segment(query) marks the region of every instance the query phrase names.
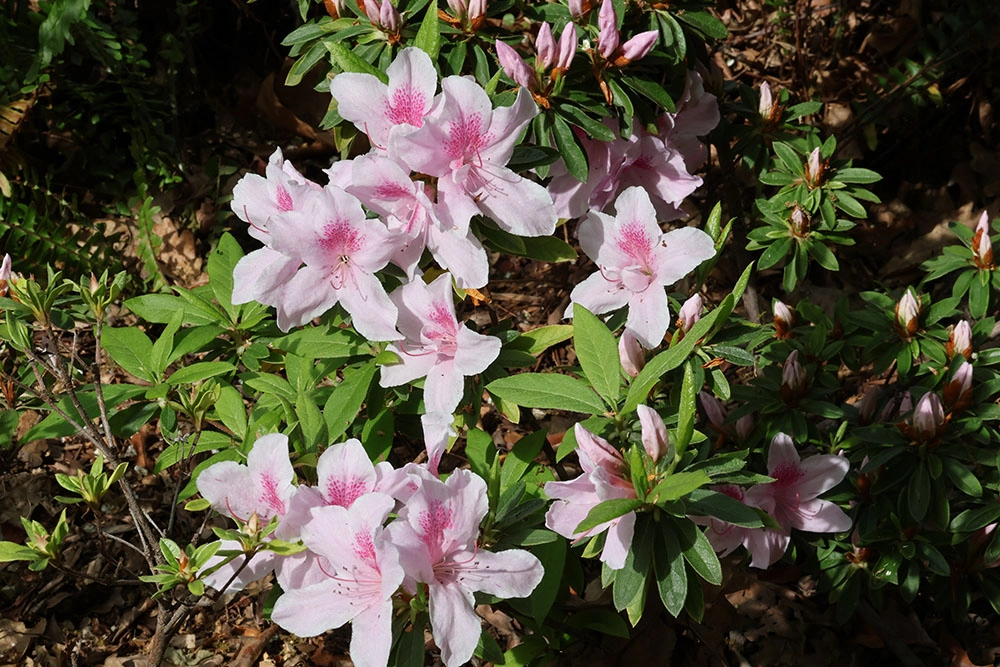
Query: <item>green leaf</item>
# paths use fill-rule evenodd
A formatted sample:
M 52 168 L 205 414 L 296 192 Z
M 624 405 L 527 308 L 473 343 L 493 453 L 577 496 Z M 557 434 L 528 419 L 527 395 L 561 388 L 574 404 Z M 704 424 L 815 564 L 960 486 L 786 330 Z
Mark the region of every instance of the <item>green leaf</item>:
M 950 527 L 951 532 L 956 533 L 973 532 L 985 527 L 990 524 L 1000 520 L 1000 503 L 992 503 L 985 506 L 975 509 L 966 510 L 955 517 L 952 521 Z
M 580 304 L 573 305 L 574 324 L 574 347 L 584 373 L 593 386 L 613 407 L 616 403 L 620 393 L 622 371 L 616 342 L 612 333 L 602 321 Z
M 676 15 L 679 20 L 687 24 L 705 36 L 715 40 L 724 40 L 728 38 L 729 34 L 727 29 L 724 23 L 710 13 L 701 11 L 694 12 L 690 11 L 680 11 Z
M 373 360 L 358 368 L 350 371 L 345 371 L 344 378 L 336 387 L 329 397 L 324 408 L 324 415 L 328 431 L 328 438 L 331 443 L 337 442 L 355 420 L 366 398 L 377 367 Z
M 388 84 L 388 76 L 383 72 L 373 66 L 357 55 L 347 46 L 339 42 L 326 41 L 325 46 L 329 51 L 333 59 L 343 72 L 365 73 L 376 77 L 384 84 Z
M 280 349 L 308 359 L 332 359 L 347 358 L 363 355 L 368 353 L 370 346 L 362 336 L 348 329 L 319 327 L 307 327 L 294 332 L 276 340 L 273 344 Z
M 711 484 L 711 479 L 703 470 L 688 472 L 680 472 L 672 474 L 660 481 L 649 493 L 647 497 L 648 501 L 662 506 L 671 501 L 679 499 L 707 484 Z
M 686 599 L 688 586 L 686 569 L 678 540 L 673 531 L 672 522 L 661 522 L 661 540 L 656 540 L 654 547 L 654 565 L 658 591 L 666 609 L 671 614 L 676 617 L 682 610 Z
M 882 180 L 881 175 L 874 171 L 868 169 L 851 167 L 847 168 L 838 169 L 833 180 L 848 184 L 865 184 L 874 183 Z
M 681 459 L 693 435 L 696 410 L 696 396 L 702 386 L 695 386 L 694 371 L 691 362 L 685 365 L 678 406 L 678 422 L 674 441 L 675 447 L 675 459 Z M 672 475 L 668 480 L 678 475 Z
M 136 377 L 149 382 L 156 382 L 157 378 L 147 362 L 151 359 L 153 344 L 147 336 L 136 328 L 126 327 L 119 328 L 107 328 L 103 330 L 102 341 L 102 346 L 119 366 Z
M 413 43 L 429 55 L 432 63 L 436 61 L 440 50 L 440 30 L 438 14 L 437 1 L 429 3 L 426 13 L 422 20 Z
M 622 77 L 622 80 L 628 87 L 642 95 L 661 107 L 666 111 L 672 113 L 676 112 L 676 107 L 674 101 L 667 91 L 660 85 L 654 81 L 637 77 Z
M 506 489 L 521 479 L 540 452 L 546 437 L 546 431 L 540 430 L 520 439 L 514 446 L 505 459 L 501 468 L 500 483 L 500 490 Z
M 174 338 L 179 330 L 183 320 L 183 311 L 176 311 L 173 316 L 159 337 L 153 345 L 148 365 L 153 371 L 156 377 L 162 377 L 170 362 L 174 345 Z
M 318 447 L 326 438 L 322 437 L 325 424 L 323 416 L 309 392 L 299 389 L 295 405 L 295 410 L 303 436 L 303 441 L 308 452 L 316 451 Z
M 567 376 L 551 373 L 525 373 L 519 375 L 497 379 L 485 387 L 490 393 L 523 407 L 549 409 L 557 409 L 590 414 L 603 414 L 606 408 L 600 398 L 586 382 Z
M 240 392 L 234 387 L 227 385 L 220 388 L 219 396 L 214 406 L 219 419 L 240 441 L 245 437 L 247 429 L 247 411 Z
M 590 510 L 585 518 L 576 528 L 574 533 L 581 533 L 633 511 L 645 504 L 643 500 L 631 498 L 618 498 L 601 502 Z
M 974 497 L 981 497 L 983 493 L 983 488 L 977 477 L 964 465 L 955 459 L 945 456 L 942 460 L 944 471 L 955 486 L 966 495 Z
M 198 382 L 208 378 L 233 372 L 237 370 L 236 366 L 228 362 L 212 361 L 200 362 L 179 369 L 169 376 L 167 383 L 171 385 L 188 384 Z
M 909 481 L 907 492 L 907 498 L 908 510 L 912 518 L 918 522 L 922 521 L 925 516 L 929 505 L 931 490 L 931 482 L 929 473 L 925 464 L 919 464 Z
M 574 132 L 565 120 L 561 116 L 553 115 L 553 132 L 556 145 L 567 169 L 579 182 L 585 182 L 588 177 L 588 163 L 587 156 Z
M 297 395 L 296 391 L 292 387 L 285 379 L 269 373 L 250 372 L 240 375 L 246 385 L 262 393 L 272 395 L 283 399 L 291 404 L 295 402 Z
M 517 350 L 522 350 L 533 355 L 539 354 L 551 347 L 567 340 L 573 336 L 573 325 L 552 325 L 541 327 L 521 334 L 507 346 Z
M 776 240 L 770 244 L 757 262 L 758 270 L 764 270 L 770 268 L 786 257 L 792 246 L 792 239 L 789 237 L 784 237 Z
M 233 272 L 236 265 L 243 256 L 242 248 L 232 235 L 227 232 L 220 239 L 217 247 L 209 256 L 207 262 L 207 271 L 209 278 L 209 284 L 218 302 L 229 315 L 231 320 L 235 321 L 239 307 L 232 304 L 232 296 L 234 284 Z
M 852 196 L 846 192 L 838 191 L 835 195 L 835 206 L 851 217 L 861 219 L 867 219 L 867 212 L 862 204 Z
M 554 107 L 556 112 L 574 125 L 580 128 L 592 138 L 601 141 L 613 141 L 618 138 L 614 131 L 603 123 L 592 118 L 582 109 L 576 106 L 567 104 L 558 104 Z
M 39 558 L 39 554 L 29 547 L 12 542 L 4 541 L 0 541 L 0 562 L 25 561 L 34 561 Z
M 621 410 L 622 413 L 627 413 L 635 410 L 638 405 L 645 400 L 655 384 L 664 374 L 680 366 L 693 351 L 699 339 L 709 331 L 722 311 L 721 306 L 708 314 L 696 323 L 680 342 L 673 345 L 667 350 L 652 358 L 632 382 L 624 405 Z
M 705 534 L 694 524 L 689 519 L 681 518 L 673 522 L 678 530 L 678 536 L 684 558 L 701 578 L 713 585 L 720 585 L 722 581 L 722 571 L 721 564 L 715 551 Z
M 818 241 L 814 241 L 809 246 L 809 254 L 813 256 L 822 267 L 830 271 L 840 271 L 839 262 L 831 251 L 822 243 Z
M 773 147 L 775 153 L 786 170 L 796 176 L 801 177 L 804 175 L 804 168 L 803 159 L 792 147 L 785 143 L 779 142 L 774 142 Z
M 544 623 L 560 589 L 565 565 L 568 542 L 563 539 L 538 545 L 530 549 L 543 565 L 544 571 L 542 579 L 530 595 L 530 602 L 532 615 L 540 626 Z
M 484 479 L 490 479 L 490 471 L 497 454 L 497 449 L 490 435 L 479 429 L 471 428 L 466 435 L 465 454 L 470 464 L 472 471 Z
M 725 522 L 738 526 L 749 528 L 762 528 L 763 524 L 759 515 L 750 507 L 736 499 L 722 493 L 702 488 L 698 488 L 690 493 L 689 497 L 685 499 L 685 507 L 688 513 L 693 515 L 713 517 Z

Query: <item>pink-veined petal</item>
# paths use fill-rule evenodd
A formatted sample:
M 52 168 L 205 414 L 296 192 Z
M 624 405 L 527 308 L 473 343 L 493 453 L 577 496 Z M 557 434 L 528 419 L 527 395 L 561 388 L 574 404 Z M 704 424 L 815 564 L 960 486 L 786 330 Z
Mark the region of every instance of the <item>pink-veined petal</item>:
M 454 363 L 456 369 L 464 376 L 471 376 L 485 371 L 499 355 L 502 345 L 501 340 L 495 337 L 477 333 L 465 326 L 459 325 L 457 338 L 458 348 L 456 352 Z
M 240 259 L 234 268 L 232 302 L 237 305 L 254 301 L 273 306 L 280 302 L 287 282 L 294 276 L 301 264 L 301 259 L 287 256 L 268 247 L 263 247 L 248 254 Z
M 245 555 L 239 555 L 213 572 L 202 577 L 204 584 L 212 589 L 229 593 L 234 593 L 244 589 L 247 585 L 264 577 L 274 570 L 276 561 L 279 557 L 272 551 L 260 551 L 253 555 L 244 568 Z M 236 541 L 223 540 L 219 551 L 241 551 L 241 545 Z M 203 569 L 207 570 L 226 559 L 217 553 L 205 565 Z
M 452 414 L 460 403 L 465 390 L 465 378 L 452 359 L 441 360 L 428 370 L 424 386 L 424 399 L 425 407 L 428 412 L 440 412 Z
M 398 355 L 402 363 L 380 366 L 380 386 L 385 387 L 399 386 L 427 376 L 437 362 L 437 354 L 430 352 L 424 352 L 419 348 L 412 349 L 408 348 L 402 348 L 396 344 L 390 344 L 386 349 Z
M 454 416 L 447 412 L 428 412 L 421 416 L 421 422 L 428 459 L 427 468 L 433 473 L 437 474 L 440 461 L 448 445 L 451 438 L 457 435 L 453 427 Z
M 850 530 L 852 523 L 852 519 L 835 504 L 829 501 L 815 499 L 802 502 L 794 519 L 791 523 L 791 527 L 806 531 L 818 533 L 838 533 Z
M 342 626 L 358 614 L 356 600 L 341 591 L 340 582 L 329 578 L 324 581 L 307 587 L 285 591 L 275 602 L 272 613 L 272 620 L 284 629 L 301 637 L 311 637 Z
M 357 270 L 353 276 L 353 280 L 337 291 L 343 306 L 351 315 L 354 327 L 360 334 L 373 341 L 390 341 L 404 338 L 395 329 L 397 309 L 389 298 L 380 282 L 373 274 Z
M 289 502 L 294 489 L 293 482 L 295 475 L 289 456 L 287 435 L 279 434 L 271 434 L 260 437 L 254 444 L 248 456 L 247 463 L 251 480 L 254 485 L 258 506 L 257 513 L 263 520 L 275 516 L 283 516 L 287 511 Z
M 373 491 L 376 483 L 375 469 L 359 440 L 351 438 L 345 442 L 333 445 L 323 452 L 318 460 L 316 469 L 321 493 L 326 504 L 349 507 L 361 496 Z
M 623 569 L 632 541 L 636 516 L 634 512 L 630 512 L 612 521 L 605 539 L 605 544 L 601 554 L 600 560 L 614 570 Z
M 540 582 L 545 570 L 538 558 L 525 550 L 513 549 L 498 552 L 479 550 L 473 553 L 455 554 L 454 561 L 462 564 L 456 566 L 460 583 L 464 587 L 474 592 L 482 592 L 506 599 L 528 597 Z
M 750 565 L 757 568 L 765 569 L 780 560 L 786 551 L 790 541 L 790 534 L 774 529 L 756 529 L 745 531 L 745 545 L 752 557 Z
M 350 645 L 350 657 L 355 667 L 383 667 L 387 665 L 392 643 L 392 598 L 387 598 L 380 604 L 370 606 L 355 617 L 352 622 L 352 635 Z
M 704 261 L 715 256 L 714 242 L 709 235 L 702 231 L 691 227 L 684 227 L 665 233 L 661 244 L 655 251 L 655 266 L 656 278 L 661 285 L 670 285 L 691 272 Z
M 532 237 L 549 235 L 553 233 L 558 219 L 551 197 L 543 186 L 519 175 L 505 167 L 490 166 L 479 169 L 472 167 L 486 185 L 472 193 L 479 198 L 477 202 L 480 210 L 495 221 L 502 228 L 516 235 Z
M 620 476 L 624 461 L 621 453 L 603 438 L 588 431 L 580 422 L 574 426 L 574 432 L 577 442 L 577 453 L 583 470 L 588 473 L 600 468 Z
M 572 303 L 578 303 L 596 315 L 604 314 L 622 307 L 628 303 L 630 294 L 620 283 L 607 280 L 600 272 L 596 272 L 577 285 L 571 293 L 571 303 L 566 312 L 565 317 L 572 317 Z
M 470 288 L 477 289 L 485 286 L 488 281 L 489 265 L 487 254 L 483 246 L 470 230 L 463 235 L 459 230 L 441 229 L 435 225 L 428 228 L 427 246 L 437 262 L 445 269 L 451 272 L 458 287 L 463 289 Z
M 845 457 L 834 455 L 817 455 L 808 457 L 800 462 L 799 467 L 801 475 L 797 482 L 798 493 L 805 500 L 812 499 L 829 490 L 841 482 L 849 471 L 849 462 Z
M 277 322 L 280 330 L 286 331 L 296 326 L 301 326 L 333 307 L 339 300 L 338 291 L 331 287 L 327 271 L 306 266 L 299 269 L 287 284 L 277 307 Z
M 247 467 L 234 461 L 222 461 L 209 466 L 200 473 L 197 479 L 197 487 L 202 496 L 209 502 L 216 511 L 246 522 L 255 510 L 255 494 Z

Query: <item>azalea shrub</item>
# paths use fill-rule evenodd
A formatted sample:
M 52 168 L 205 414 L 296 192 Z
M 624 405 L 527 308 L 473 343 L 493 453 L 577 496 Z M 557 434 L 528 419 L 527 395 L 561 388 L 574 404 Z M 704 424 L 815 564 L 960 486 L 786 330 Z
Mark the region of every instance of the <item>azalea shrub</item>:
M 836 144 L 807 123 L 819 103 L 790 104 L 788 92 L 723 85 L 701 57 L 725 28 L 697 2 L 651 7 L 616 3 L 399 3 L 331 3 L 285 40 L 296 57 L 291 83 L 316 66 L 329 69 L 330 113 L 342 154 L 316 183 L 275 149 L 263 173 L 244 175 L 230 204 L 254 243 L 247 251 L 227 233 L 207 259 L 208 285 L 121 298 L 122 276 L 71 283 L 53 270 L 43 279 L 19 274 L 9 256 L 0 269 L 5 425 L 30 408 L 49 412 L 21 440 L 80 436 L 95 448 L 92 469 L 57 481 L 94 519 L 103 541 L 107 498 L 123 497 L 160 611 L 153 657 L 196 605 L 265 582 L 269 620 L 301 637 L 352 625 L 351 658 L 358 665 L 423 664 L 427 628 L 444 665 L 544 661 L 588 630 L 623 635 L 652 607 L 700 621 L 729 568 L 764 569 L 793 562 L 815 576 L 841 619 L 892 594 L 947 609 L 959 620 L 975 605 L 1000 607 L 997 429 L 1000 355 L 988 345 L 997 309 L 990 219 L 926 264 L 923 282 L 849 294 L 821 307 L 793 290 L 813 274 L 839 271 L 838 246 L 849 246 L 878 174 L 836 157 Z M 582 266 L 559 324 L 529 328 L 492 310 L 488 289 L 496 253 Z M 165 517 L 142 509 L 128 437 L 150 424 L 165 444 L 151 468 L 174 492 Z M 57 568 L 69 527 L 65 511 L 53 528 L 25 519 L 26 543 L 0 542 L 0 560 Z M 746 181 L 750 215 L 737 220 L 697 174 L 712 166 Z M 501 605 L 525 630 L 519 647 L 503 647 L 475 613 L 479 604 Z M 487 430 L 484 414 L 506 419 L 522 436 L 510 445 Z M 569 367 L 547 368 L 538 357 L 556 346 L 572 347 Z M 211 528 L 181 530 L 177 516 L 198 513 Z M 93 348 L 76 348 L 77 323 L 88 323 Z M 605 589 L 609 606 L 591 605 Z M 557 412 L 574 426 L 558 429 Z

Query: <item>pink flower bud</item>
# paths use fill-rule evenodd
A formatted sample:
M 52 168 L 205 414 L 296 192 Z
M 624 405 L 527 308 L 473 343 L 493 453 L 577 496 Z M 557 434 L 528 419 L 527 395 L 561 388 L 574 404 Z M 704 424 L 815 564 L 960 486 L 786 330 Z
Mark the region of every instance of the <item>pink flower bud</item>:
M 641 439 L 646 452 L 654 463 L 660 460 L 668 449 L 669 441 L 667 430 L 661 417 L 655 410 L 644 405 L 638 405 L 637 412 L 641 426 Z
M 721 432 L 729 427 L 725 423 L 728 413 L 724 403 L 709 393 L 702 391 L 698 396 L 701 405 L 711 425 Z
M 977 225 L 972 241 L 974 261 L 977 267 L 991 270 L 995 268 L 993 260 L 992 243 L 989 235 L 990 229 L 988 213 L 984 211 Z
M 619 44 L 619 32 L 617 26 L 617 17 L 611 0 L 603 0 L 599 13 L 598 22 L 599 29 L 598 42 L 598 53 L 606 59 L 610 59 L 617 49 Z
M 818 147 L 811 152 L 805 165 L 806 169 L 805 179 L 807 184 L 811 187 L 815 187 L 819 185 L 821 181 L 823 166 L 821 160 L 820 148 Z
M 759 115 L 765 119 L 769 119 L 770 118 L 773 106 L 773 99 L 770 87 L 767 81 L 763 81 L 760 86 L 759 102 L 758 109 Z
M 552 67 L 556 60 L 556 49 L 555 42 L 550 24 L 544 21 L 539 28 L 535 41 L 536 59 L 537 66 L 543 69 L 548 69 Z
M 745 441 L 749 436 L 755 425 L 755 417 L 751 414 L 747 414 L 737 419 L 735 426 L 736 435 L 739 441 Z
M 773 320 L 776 330 L 776 337 L 780 339 L 786 339 L 791 337 L 791 330 L 794 326 L 795 320 L 794 314 L 789 307 L 779 300 L 776 300 L 773 307 Z
M 945 417 L 942 403 L 938 396 L 932 392 L 927 392 L 918 402 L 911 417 L 911 426 L 917 437 L 925 442 L 932 440 L 937 436 L 944 423 Z
M 898 332 L 908 341 L 919 328 L 919 319 L 921 308 L 920 303 L 913 292 L 912 288 L 908 288 L 906 292 L 896 306 L 896 320 Z
M 638 376 L 645 364 L 645 355 L 643 349 L 634 335 L 627 328 L 622 334 L 618 342 L 619 357 L 622 367 L 629 376 L 634 378 Z
M 379 3 L 375 0 L 363 0 L 363 8 L 367 17 L 373 25 L 380 25 L 380 10 Z
M 969 360 L 973 351 L 971 326 L 968 321 L 962 320 L 951 329 L 949 339 L 945 346 L 948 358 L 950 359 L 956 354 L 960 354 Z
M 703 301 L 700 294 L 695 294 L 684 302 L 679 312 L 677 325 L 683 332 L 687 332 L 701 317 L 703 306 Z
M 537 79 L 534 71 L 524 62 L 519 54 L 510 46 L 504 42 L 497 40 L 495 46 L 499 62 L 507 75 L 518 85 L 532 91 L 537 89 Z
M 324 6 L 330 16 L 336 19 L 345 16 L 347 12 L 346 5 L 344 0 L 324 0 Z
M 577 37 L 576 26 L 572 23 L 568 23 L 564 28 L 561 34 L 558 47 L 558 53 L 555 68 L 562 70 L 568 70 L 577 51 Z
M 952 411 L 958 411 L 964 409 L 968 404 L 971 397 L 973 373 L 973 366 L 967 361 L 962 363 L 956 371 L 950 382 L 945 387 L 943 393 L 943 403 Z
M 620 58 L 616 59 L 616 65 L 620 66 L 644 58 L 652 49 L 658 40 L 659 32 L 655 30 L 642 32 L 636 35 L 622 45 L 622 52 Z
M 466 0 L 447 0 L 448 5 L 455 17 L 460 19 L 465 18 L 468 14 L 468 4 Z
M 807 383 L 807 379 L 805 371 L 798 360 L 798 350 L 793 350 L 789 355 L 783 365 L 782 370 L 782 382 L 780 391 L 783 399 L 788 405 L 795 405 L 806 388 Z
M 858 411 L 860 424 L 867 425 L 872 423 L 878 403 L 880 392 L 879 386 L 875 385 L 870 388 L 855 405 Z
M 468 9 L 468 15 L 470 23 L 475 29 L 485 19 L 487 8 L 487 0 L 469 0 Z
M 571 15 L 574 19 L 578 18 L 582 18 L 589 8 L 584 6 L 589 5 L 589 1 L 585 3 L 585 0 L 568 0 L 568 7 Z
M 380 24 L 382 29 L 386 32 L 392 34 L 398 33 L 401 27 L 401 16 L 397 9 L 392 4 L 390 0 L 382 0 L 380 11 Z

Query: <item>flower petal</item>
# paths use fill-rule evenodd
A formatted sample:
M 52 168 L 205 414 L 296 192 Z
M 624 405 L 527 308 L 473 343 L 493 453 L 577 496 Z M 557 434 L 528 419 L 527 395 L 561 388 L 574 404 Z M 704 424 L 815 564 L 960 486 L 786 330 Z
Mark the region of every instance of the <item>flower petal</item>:
M 650 349 L 658 347 L 662 342 L 667 329 L 670 315 L 668 302 L 665 290 L 656 283 L 641 292 L 632 294 L 628 301 L 629 310 L 625 325 L 626 329 L 631 332 L 643 347 Z

